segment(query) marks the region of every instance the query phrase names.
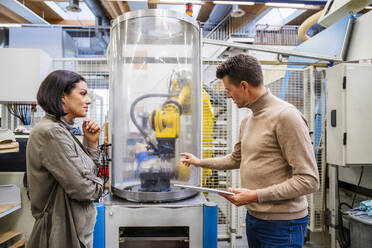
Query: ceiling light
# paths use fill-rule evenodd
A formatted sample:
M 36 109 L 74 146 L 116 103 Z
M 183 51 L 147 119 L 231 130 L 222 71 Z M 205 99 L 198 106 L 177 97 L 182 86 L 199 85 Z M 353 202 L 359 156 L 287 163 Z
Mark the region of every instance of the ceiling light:
M 233 5 L 230 14 L 231 17 L 238 18 L 244 16 L 245 12 L 244 10 L 240 9 L 238 5 Z
M 22 25 L 21 24 L 9 23 L 0 23 L 0 27 L 22 27 Z
M 312 5 L 300 4 L 281 3 L 265 3 L 265 5 L 270 7 L 287 8 L 297 8 L 308 9 L 319 8 L 319 6 Z
M 255 3 L 255 2 L 239 1 L 213 1 L 214 4 L 220 4 L 235 5 L 235 4 L 238 5 L 254 5 Z
M 158 1 L 154 0 L 156 1 L 148 1 L 152 3 L 169 4 L 185 4 L 189 3 L 196 4 L 204 4 L 203 1 L 199 0 L 156 0 Z
M 369 7 L 365 7 L 365 9 L 370 10 L 372 10 L 372 6 L 367 6 Z
M 79 7 L 79 0 L 69 0 L 69 5 L 65 8 L 69 11 L 74 12 L 81 12 L 81 9 Z

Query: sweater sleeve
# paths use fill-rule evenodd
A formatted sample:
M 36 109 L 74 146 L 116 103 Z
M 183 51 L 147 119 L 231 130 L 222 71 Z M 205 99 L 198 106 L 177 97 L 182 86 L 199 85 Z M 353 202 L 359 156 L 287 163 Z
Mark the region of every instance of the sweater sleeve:
M 235 145 L 234 146 L 232 153 L 229 154 L 223 157 L 214 158 L 210 158 L 201 160 L 201 167 L 219 170 L 238 169 L 240 168 L 241 158 L 241 144 L 242 130 L 244 129 L 247 118 L 242 121 L 240 127 L 238 139 Z
M 275 201 L 291 199 L 317 191 L 319 186 L 319 177 L 312 144 L 310 138 L 306 120 L 302 114 L 298 110 L 293 107 L 288 107 L 281 112 L 279 118 L 276 128 L 276 136 L 284 158 L 286 160 L 292 171 L 292 176 L 285 181 L 281 183 L 257 190 L 258 200 L 260 202 Z
M 63 188 L 68 196 L 73 199 L 79 201 L 93 201 L 101 196 L 103 188 L 103 181 L 95 175 L 93 171 L 85 167 L 80 154 L 76 150 L 73 140 L 68 138 L 68 137 L 63 129 L 58 127 L 59 128 L 54 128 L 48 131 L 47 136 L 48 136 L 43 145 L 42 152 L 44 168 L 49 171 Z

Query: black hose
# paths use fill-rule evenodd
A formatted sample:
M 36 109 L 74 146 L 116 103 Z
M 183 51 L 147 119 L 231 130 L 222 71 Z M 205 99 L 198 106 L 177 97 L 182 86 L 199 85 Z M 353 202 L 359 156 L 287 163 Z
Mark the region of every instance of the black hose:
M 347 215 L 342 211 L 342 206 L 345 206 L 350 208 L 352 207 L 348 204 L 343 202 L 340 202 L 340 192 L 339 187 L 337 188 L 338 200 L 337 220 L 337 229 L 336 238 L 341 248 L 349 248 L 350 246 L 350 228 L 348 229 L 344 227 L 343 219 L 343 215 Z M 337 172 L 337 183 L 339 180 L 339 167 L 336 167 Z
M 343 224 L 343 215 L 345 215 L 346 214 L 342 212 L 341 206 L 340 204 L 338 211 L 338 220 L 337 235 L 337 239 L 341 248 L 349 248 L 350 246 L 350 228 L 348 229 L 345 228 Z
M 146 98 L 159 97 L 170 97 L 175 95 L 169 94 L 158 94 L 154 93 L 156 94 L 148 94 L 141 96 L 134 100 L 134 101 L 131 105 L 130 112 L 130 116 L 133 123 L 144 137 L 146 142 L 154 149 L 156 148 L 154 144 L 151 143 L 150 139 L 148 139 L 149 135 L 145 131 L 137 122 L 134 114 L 134 110 L 137 103 L 142 100 Z

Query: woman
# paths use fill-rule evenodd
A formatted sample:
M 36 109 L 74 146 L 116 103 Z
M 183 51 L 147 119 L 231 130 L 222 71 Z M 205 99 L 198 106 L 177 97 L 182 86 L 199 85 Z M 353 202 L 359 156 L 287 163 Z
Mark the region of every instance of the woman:
M 74 118 L 87 116 L 88 106 L 91 102 L 88 96 L 87 84 L 84 78 L 76 73 L 69 71 L 60 70 L 50 73 L 41 84 L 37 96 L 38 103 L 44 110 L 46 114 L 32 130 L 28 141 L 26 154 L 27 162 L 27 176 L 32 214 L 36 220 L 28 244 L 29 248 L 58 247 L 71 247 L 76 248 L 93 246 L 93 231 L 95 223 L 96 211 L 93 201 L 101 196 L 103 188 L 103 182 L 97 175 L 99 156 L 98 143 L 100 128 L 93 120 L 85 120 L 82 127 L 88 146 L 83 146 L 69 131 L 73 125 Z

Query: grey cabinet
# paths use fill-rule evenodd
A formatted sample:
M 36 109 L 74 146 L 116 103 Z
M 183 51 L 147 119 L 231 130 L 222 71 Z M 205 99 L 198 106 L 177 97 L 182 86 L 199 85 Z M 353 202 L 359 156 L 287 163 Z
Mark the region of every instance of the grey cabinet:
M 330 164 L 345 166 L 360 165 L 372 165 L 372 65 L 356 64 L 339 64 L 328 69 L 326 74 L 327 96 L 327 162 Z

